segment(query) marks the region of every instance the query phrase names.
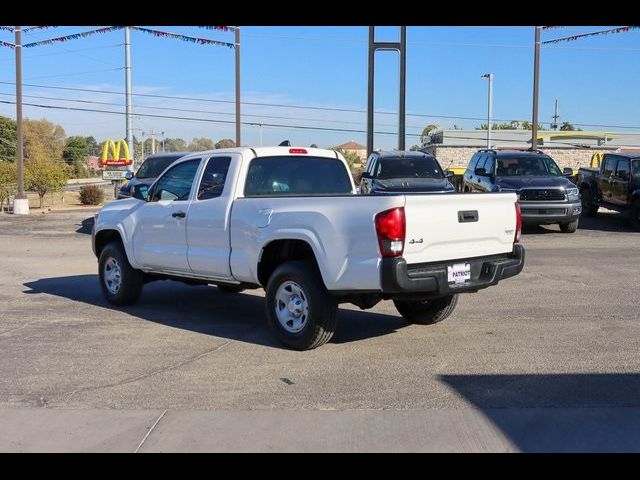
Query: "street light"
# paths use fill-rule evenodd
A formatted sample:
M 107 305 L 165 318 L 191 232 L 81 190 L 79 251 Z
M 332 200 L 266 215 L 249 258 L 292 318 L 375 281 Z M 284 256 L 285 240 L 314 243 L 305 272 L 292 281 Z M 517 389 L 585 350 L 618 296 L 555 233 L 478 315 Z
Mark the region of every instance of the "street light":
M 164 146 L 165 136 L 165 132 L 163 131 L 161 132 L 162 138 L 162 151 L 164 154 L 165 150 Z
M 493 89 L 493 82 L 494 74 L 490 73 L 482 74 L 481 78 L 488 78 L 488 112 L 487 116 L 488 120 L 487 141 L 487 149 L 491 148 L 491 133 L 492 111 Z

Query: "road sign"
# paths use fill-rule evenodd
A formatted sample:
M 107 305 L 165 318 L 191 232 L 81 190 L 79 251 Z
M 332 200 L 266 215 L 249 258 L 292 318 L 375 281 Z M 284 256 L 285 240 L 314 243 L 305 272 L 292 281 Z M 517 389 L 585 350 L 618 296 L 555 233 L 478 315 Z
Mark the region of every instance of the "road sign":
M 126 177 L 127 170 L 103 170 L 103 179 L 106 180 L 118 180 L 125 179 Z

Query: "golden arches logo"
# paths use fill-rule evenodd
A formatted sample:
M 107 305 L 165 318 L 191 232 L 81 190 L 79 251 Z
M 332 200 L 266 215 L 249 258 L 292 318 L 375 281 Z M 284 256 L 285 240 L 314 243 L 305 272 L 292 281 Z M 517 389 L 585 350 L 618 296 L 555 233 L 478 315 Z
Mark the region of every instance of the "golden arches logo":
M 128 146 L 124 138 L 115 142 L 112 140 L 108 139 L 104 142 L 100 164 L 103 166 L 124 166 L 131 165 L 132 162 Z M 119 157 L 122 152 L 124 154 L 124 158 Z M 108 154 L 111 153 L 111 156 Z
M 591 159 L 590 166 L 592 168 L 599 168 L 600 165 L 602 160 L 603 156 L 602 152 L 598 151 L 593 154 L 593 155 Z

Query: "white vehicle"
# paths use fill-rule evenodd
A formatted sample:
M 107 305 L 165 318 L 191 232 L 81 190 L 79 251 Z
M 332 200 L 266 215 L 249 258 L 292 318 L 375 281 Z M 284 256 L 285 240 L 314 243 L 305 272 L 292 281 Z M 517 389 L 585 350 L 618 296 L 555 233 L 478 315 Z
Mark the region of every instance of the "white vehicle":
M 358 195 L 347 165 L 341 154 L 325 149 L 282 147 L 249 148 L 245 147 L 194 153 L 181 158 L 168 167 L 151 186 L 135 185 L 132 198 L 114 201 L 104 206 L 96 216 L 92 238 L 94 252 L 99 260 L 100 285 L 107 300 L 116 305 L 131 305 L 139 299 L 144 283 L 159 279 L 181 280 L 189 283 L 217 285 L 222 291 L 232 293 L 249 288 L 265 288 L 267 321 L 283 344 L 303 351 L 326 343 L 335 332 L 338 304 L 349 302 L 367 310 L 382 300 L 392 299 L 401 315 L 410 322 L 424 324 L 437 323 L 453 313 L 459 293 L 472 292 L 497 284 L 499 280 L 516 275 L 524 268 L 524 249 L 519 243 L 521 220 L 515 193 L 473 195 L 456 194 Z

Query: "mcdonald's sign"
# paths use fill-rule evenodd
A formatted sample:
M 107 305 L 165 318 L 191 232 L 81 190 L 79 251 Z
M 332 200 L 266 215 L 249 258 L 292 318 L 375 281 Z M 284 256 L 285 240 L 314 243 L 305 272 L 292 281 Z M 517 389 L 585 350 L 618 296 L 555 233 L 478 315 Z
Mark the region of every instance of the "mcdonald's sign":
M 126 141 L 122 139 L 115 142 L 109 139 L 104 142 L 100 164 L 103 166 L 127 166 L 132 164 L 132 160 L 130 157 L 130 153 Z M 124 158 L 120 158 L 121 151 L 123 152 Z

